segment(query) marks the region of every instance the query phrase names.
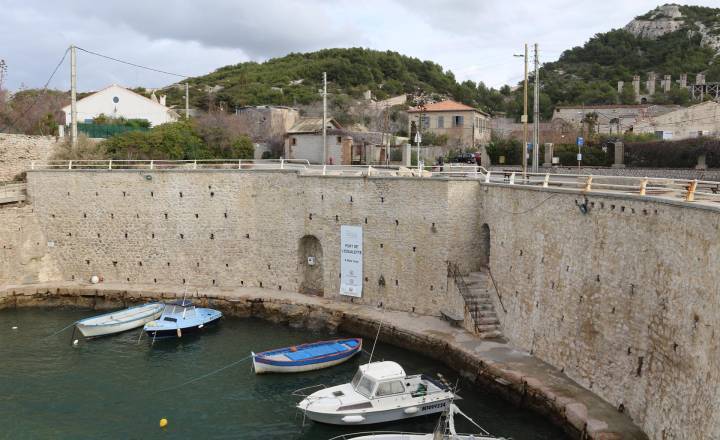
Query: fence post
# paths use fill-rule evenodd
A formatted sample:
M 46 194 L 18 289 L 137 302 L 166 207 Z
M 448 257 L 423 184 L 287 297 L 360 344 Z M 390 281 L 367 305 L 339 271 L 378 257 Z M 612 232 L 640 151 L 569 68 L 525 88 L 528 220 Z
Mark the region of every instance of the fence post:
M 151 160 L 150 163 L 150 169 L 153 170 L 154 170 L 154 160 Z
M 193 169 L 196 170 L 197 168 L 197 160 L 194 160 L 193 165 Z
M 591 191 L 593 176 L 587 176 L 584 189 L 585 192 L 589 192 Z
M 510 176 L 510 179 L 509 183 L 510 185 L 514 185 L 515 183 L 515 177 L 516 173 L 514 172 L 512 172 Z
M 326 165 L 323 165 L 322 174 L 324 177 L 326 174 Z
M 645 196 L 646 194 L 646 190 L 648 182 L 648 178 L 646 177 L 642 179 L 640 183 L 640 194 L 641 196 Z
M 108 161 L 108 170 L 112 170 L 112 159 Z
M 282 157 L 280 160 L 280 169 L 284 169 L 284 160 Z
M 239 159 L 238 162 L 238 168 L 240 171 L 241 167 L 241 159 Z
M 71 170 L 72 168 L 72 160 L 68 161 L 68 170 Z
M 687 193 L 685 199 L 686 201 L 690 202 L 694 202 L 694 195 L 697 188 L 697 183 L 698 183 L 697 179 L 693 179 L 690 183 L 687 188 Z
M 549 173 L 546 173 L 544 177 L 543 184 L 542 186 L 546 188 L 549 186 L 549 181 L 550 177 Z
M 485 176 L 485 183 L 490 183 L 490 177 L 491 171 L 488 170 L 486 175 Z

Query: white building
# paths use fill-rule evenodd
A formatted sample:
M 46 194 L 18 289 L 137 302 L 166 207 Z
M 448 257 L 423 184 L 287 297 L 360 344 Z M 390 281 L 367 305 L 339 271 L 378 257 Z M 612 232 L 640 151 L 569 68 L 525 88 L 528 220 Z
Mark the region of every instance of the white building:
M 678 140 L 703 136 L 720 137 L 720 104 L 714 101 L 709 101 L 684 108 L 653 118 L 647 118 L 635 124 L 632 130 L 636 133 L 654 133 L 659 139 L 668 140 Z
M 108 87 L 77 101 L 78 123 L 89 122 L 102 114 L 111 118 L 142 119 L 149 121 L 153 127 L 165 123 L 178 121 L 179 116 L 175 111 L 165 106 L 165 97 L 161 96 L 159 100 L 145 97 L 118 85 L 114 84 Z M 72 124 L 71 106 L 69 105 L 62 109 L 65 114 L 66 124 Z

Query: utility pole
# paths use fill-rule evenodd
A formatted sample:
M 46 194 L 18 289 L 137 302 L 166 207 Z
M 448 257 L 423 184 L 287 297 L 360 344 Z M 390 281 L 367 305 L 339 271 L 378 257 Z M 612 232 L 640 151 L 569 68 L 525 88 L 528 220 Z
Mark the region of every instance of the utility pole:
M 185 87 L 185 119 L 189 119 L 189 84 L 186 80 Z
M 327 123 L 327 76 L 326 72 L 323 72 L 323 125 L 322 129 L 323 143 L 323 164 L 327 163 L 327 135 L 326 131 Z
M 539 66 L 538 45 L 536 42 L 534 45 L 534 110 L 533 133 L 533 153 L 532 170 L 535 174 L 539 172 L 539 141 L 540 143 L 539 134 L 540 121 L 539 102 L 539 85 L 540 81 L 539 76 Z
M 70 48 L 71 54 L 71 144 L 73 147 L 77 145 L 77 139 L 78 135 L 77 128 L 77 101 L 76 97 L 77 89 L 77 62 L 76 47 L 72 44 Z
M 524 109 L 521 121 L 523 124 L 523 134 L 522 157 L 522 167 L 523 179 L 526 179 L 527 169 L 527 161 L 528 119 L 528 46 L 526 42 L 525 47 L 524 55 L 513 55 L 516 57 L 524 57 Z

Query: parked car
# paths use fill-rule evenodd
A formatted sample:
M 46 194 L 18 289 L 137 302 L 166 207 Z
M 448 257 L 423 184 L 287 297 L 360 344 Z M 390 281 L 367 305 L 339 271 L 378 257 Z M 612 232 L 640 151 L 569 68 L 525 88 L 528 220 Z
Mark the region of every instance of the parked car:
M 451 160 L 456 163 L 471 164 L 475 165 L 479 164 L 480 160 L 480 153 L 460 153 Z

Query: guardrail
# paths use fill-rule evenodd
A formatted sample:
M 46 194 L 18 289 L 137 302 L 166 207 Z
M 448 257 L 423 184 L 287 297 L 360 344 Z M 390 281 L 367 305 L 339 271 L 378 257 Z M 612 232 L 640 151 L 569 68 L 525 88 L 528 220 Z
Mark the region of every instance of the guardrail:
M 340 176 L 371 176 L 429 178 L 452 178 L 475 179 L 486 183 L 547 188 L 563 188 L 589 193 L 596 191 L 608 191 L 649 196 L 680 199 L 688 202 L 699 201 L 720 202 L 720 182 L 682 179 L 576 174 L 527 173 L 507 171 L 490 171 L 480 166 L 457 164 L 434 165 L 422 168 L 412 167 L 376 165 L 321 165 L 311 164 L 306 160 L 283 159 L 269 160 L 188 160 L 180 161 L 158 160 L 89 160 L 67 161 L 32 161 L 30 170 L 200 170 L 217 169 L 251 171 L 282 170 L 294 171 L 307 175 Z
M 0 183 L 0 204 L 13 203 L 24 201 L 26 198 L 26 184 L 24 183 L 6 182 L 8 183 Z

